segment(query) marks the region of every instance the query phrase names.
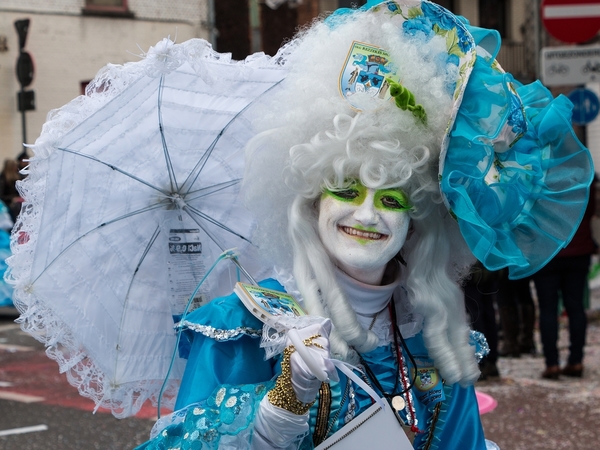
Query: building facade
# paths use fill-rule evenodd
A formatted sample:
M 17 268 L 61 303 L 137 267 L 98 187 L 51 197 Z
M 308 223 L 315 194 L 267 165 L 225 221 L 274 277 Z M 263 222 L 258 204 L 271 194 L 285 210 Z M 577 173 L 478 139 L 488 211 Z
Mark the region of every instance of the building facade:
M 84 87 L 107 62 L 119 64 L 140 59 L 141 54 L 162 39 L 169 36 L 179 42 L 195 37 L 210 38 L 208 2 L 195 0 L 0 0 L 0 41 L 4 43 L 0 48 L 0 159 L 13 158 L 22 151 L 23 136 L 20 113 L 17 108 L 17 93 L 21 88 L 14 72 L 19 52 L 19 43 L 14 21 L 26 18 L 30 20 L 25 49 L 33 58 L 35 71 L 34 80 L 27 89 L 35 91 L 35 110 L 26 112 L 26 143 L 33 143 L 39 134 L 49 111 L 65 104 L 82 93 Z
M 273 55 L 284 41 L 291 38 L 298 29 L 320 15 L 325 15 L 339 7 L 361 6 L 366 0 L 290 0 L 271 10 L 264 0 L 0 0 L 0 159 L 13 158 L 22 151 L 23 136 L 20 113 L 17 108 L 17 93 L 21 89 L 14 71 L 20 48 L 14 22 L 26 18 L 31 19 L 25 49 L 32 55 L 35 65 L 34 82 L 27 88 L 35 92 L 35 110 L 26 112 L 26 143 L 33 143 L 39 134 L 49 111 L 65 104 L 82 93 L 83 86 L 107 63 L 121 64 L 139 59 L 141 54 L 161 39 L 169 36 L 179 42 L 195 37 L 208 39 L 219 52 L 232 52 L 234 59 L 242 59 L 252 52 L 260 50 Z M 472 24 L 498 29 L 503 37 L 503 48 L 499 57 L 500 63 L 518 78 L 527 81 L 534 78 L 536 53 L 527 49 L 527 33 L 531 28 L 532 0 L 438 0 L 439 4 L 469 19 Z

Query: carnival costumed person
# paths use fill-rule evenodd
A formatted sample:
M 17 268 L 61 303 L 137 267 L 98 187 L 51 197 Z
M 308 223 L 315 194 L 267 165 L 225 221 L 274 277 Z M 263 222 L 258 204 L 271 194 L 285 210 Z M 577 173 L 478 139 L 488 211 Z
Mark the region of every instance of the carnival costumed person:
M 541 85 L 522 86 L 501 70 L 494 59 L 500 45 L 497 33 L 468 26 L 443 8 L 425 1 L 386 2 L 355 10 L 342 10 L 304 31 L 281 51 L 291 69 L 288 76 L 257 110 L 255 126 L 260 133 L 248 144 L 245 183 L 248 206 L 258 222 L 254 241 L 275 267 L 278 280 L 267 280 L 261 285 L 297 295 L 310 315 L 321 318 L 298 332 L 328 378 L 326 384 L 318 380 L 287 340 L 283 356 L 270 358 L 268 336 L 261 337 L 262 323 L 246 310 L 236 295 L 217 299 L 190 314 L 180 323 L 192 343 L 174 414 L 156 422 L 152 439 L 139 449 L 206 448 L 305 449 L 317 446 L 372 405 L 371 397 L 334 366 L 332 359 L 349 362 L 382 397 L 400 399 L 394 406 L 415 449 L 484 449 L 497 447 L 484 439 L 473 386 L 479 375 L 476 354 L 485 353 L 485 344 L 469 334 L 460 284 L 475 256 L 492 270 L 508 266 L 514 276 L 525 276 L 543 266 L 574 233 L 556 217 L 558 209 L 579 218 L 591 176 L 590 157 L 570 130 L 568 100 L 554 100 Z M 571 169 L 570 192 L 580 195 L 570 203 L 562 194 L 558 172 Z

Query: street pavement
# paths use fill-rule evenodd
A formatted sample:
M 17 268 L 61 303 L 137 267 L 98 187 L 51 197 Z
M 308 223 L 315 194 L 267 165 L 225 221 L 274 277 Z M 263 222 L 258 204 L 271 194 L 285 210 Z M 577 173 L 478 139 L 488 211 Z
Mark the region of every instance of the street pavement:
M 538 331 L 536 329 L 536 337 L 539 356 L 522 356 L 518 358 L 500 358 L 498 365 L 501 376 L 499 380 L 477 382 L 476 389 L 494 397 L 498 404 L 495 410 L 481 416 L 486 438 L 497 443 L 502 450 L 598 450 L 600 446 L 600 286 L 592 286 L 584 364 L 584 378 L 561 377 L 558 381 L 540 379 L 540 374 L 545 368 Z M 568 332 L 566 318 L 561 318 L 560 326 L 559 347 L 562 365 L 566 362 L 568 355 Z
M 131 449 L 146 440 L 155 418 L 156 411 L 148 404 L 137 417 L 119 420 L 102 410 L 92 415 L 93 402 L 80 396 L 68 383 L 64 374 L 59 374 L 57 364 L 47 358 L 42 345 L 20 330 L 13 321 L 16 317 L 14 310 L 0 309 L 0 450 L 66 450 L 95 449 L 110 450 Z M 497 402 L 497 408 L 481 416 L 486 438 L 496 442 L 502 450 L 597 450 L 600 446 L 600 426 L 596 425 L 600 417 L 600 285 L 593 288 L 586 349 L 584 378 L 580 379 L 563 377 L 558 381 L 541 380 L 540 374 L 544 368 L 543 357 L 500 358 L 501 379 L 477 382 L 476 389 L 493 397 Z M 568 337 L 565 320 L 560 329 L 560 349 L 563 362 L 568 355 Z M 536 331 L 538 350 L 542 347 Z
M 145 406 L 137 417 L 120 420 L 113 417 L 109 412 L 102 410 L 93 415 L 94 404 L 91 400 L 81 397 L 75 388 L 68 383 L 65 374 L 59 374 L 57 363 L 46 356 L 43 345 L 25 333 L 13 322 L 16 317 L 16 309 L 0 308 L 0 450 L 83 450 L 92 449 L 111 450 L 132 449 L 147 440 L 151 428 L 156 418 L 156 410 L 149 405 Z

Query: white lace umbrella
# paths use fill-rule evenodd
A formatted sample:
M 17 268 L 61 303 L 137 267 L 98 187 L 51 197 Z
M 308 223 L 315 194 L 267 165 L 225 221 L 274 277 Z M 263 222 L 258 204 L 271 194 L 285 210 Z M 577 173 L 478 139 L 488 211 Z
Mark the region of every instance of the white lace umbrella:
M 21 313 L 22 328 L 49 346 L 47 351 L 81 393 L 120 418 L 134 414 L 148 398 L 155 400 L 169 369 L 176 339 L 172 315 L 178 314 L 200 280 L 224 249 L 238 248 L 240 260 L 256 277 L 264 274 L 254 265 L 253 248 L 248 239 L 252 224 L 238 197 L 243 167 L 243 146 L 253 134 L 248 116 L 254 101 L 284 78 L 285 72 L 279 61 L 260 54 L 239 63 L 213 51 L 204 40 L 191 40 L 179 45 L 165 39 L 149 51 L 141 62 L 103 68 L 84 96 L 51 113 L 36 144 L 26 180 L 21 185 L 25 203 L 13 237 L 9 276 L 15 285 L 15 303 Z M 234 265 L 224 262 L 207 278 L 198 301 L 232 290 L 235 275 Z M 183 361 L 176 358 L 162 404 L 167 404 L 175 397 Z

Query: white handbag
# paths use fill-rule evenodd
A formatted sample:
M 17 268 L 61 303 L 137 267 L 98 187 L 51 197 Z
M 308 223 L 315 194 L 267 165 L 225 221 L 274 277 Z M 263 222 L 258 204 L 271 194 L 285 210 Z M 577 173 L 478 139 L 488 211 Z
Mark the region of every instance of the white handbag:
M 375 400 L 374 404 L 343 427 L 315 448 L 315 450 L 326 450 L 330 449 L 339 450 L 343 449 L 352 450 L 372 448 L 378 449 L 413 450 L 413 447 L 399 422 L 391 406 L 342 363 L 335 360 L 335 365 L 355 382 L 361 386 Z
M 343 427 L 319 445 L 315 450 L 324 450 L 331 449 L 338 450 L 345 449 L 349 450 L 375 448 L 376 449 L 413 450 L 413 447 L 405 433 L 395 417 L 394 413 L 388 404 L 384 410 L 379 404 L 375 403 L 364 412 Z

